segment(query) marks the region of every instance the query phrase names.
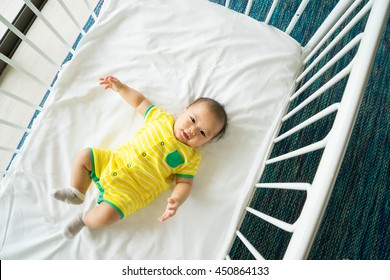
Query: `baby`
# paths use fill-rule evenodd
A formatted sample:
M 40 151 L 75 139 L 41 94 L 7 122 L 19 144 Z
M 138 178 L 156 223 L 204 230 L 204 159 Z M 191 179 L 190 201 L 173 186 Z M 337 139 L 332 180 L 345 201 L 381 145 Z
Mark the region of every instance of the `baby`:
M 122 83 L 115 77 L 109 76 L 101 79 L 100 84 L 117 92 L 145 118 L 144 124 L 131 141 L 113 151 L 94 148 L 84 149 L 77 156 L 72 169 L 71 187 L 59 190 L 54 193 L 55 199 L 72 204 L 80 204 L 84 202 L 85 196 L 92 179 L 101 193 L 96 207 L 84 213 L 80 213 L 68 224 L 63 233 L 68 238 L 73 238 L 85 226 L 91 229 L 95 229 L 110 225 L 148 204 L 175 182 L 173 191 L 167 202 L 167 208 L 158 221 L 164 221 L 174 215 L 190 194 L 194 178 L 201 160 L 201 156 L 197 148 L 202 145 L 212 140 L 218 140 L 224 135 L 227 128 L 227 115 L 222 105 L 212 99 L 202 98 L 196 100 L 185 108 L 176 120 L 170 115 L 154 105 L 139 92 Z

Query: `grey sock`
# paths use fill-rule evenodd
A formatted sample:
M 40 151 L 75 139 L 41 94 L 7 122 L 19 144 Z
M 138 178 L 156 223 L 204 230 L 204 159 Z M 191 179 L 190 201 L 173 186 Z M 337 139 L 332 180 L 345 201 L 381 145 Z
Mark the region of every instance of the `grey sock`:
M 85 225 L 82 219 L 83 215 L 83 213 L 81 213 L 78 215 L 70 221 L 66 228 L 63 230 L 63 234 L 66 238 L 71 239 L 75 237 L 82 229 Z
M 72 190 L 71 188 L 66 188 L 58 190 L 53 194 L 53 195 L 55 199 L 71 204 L 82 204 L 84 201 L 84 199 L 82 199 L 75 194 Z

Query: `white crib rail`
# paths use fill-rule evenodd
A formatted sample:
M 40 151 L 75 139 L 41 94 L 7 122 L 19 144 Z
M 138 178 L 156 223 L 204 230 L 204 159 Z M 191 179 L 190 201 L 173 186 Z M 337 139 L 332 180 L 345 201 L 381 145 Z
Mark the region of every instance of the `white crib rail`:
M 367 3 L 322 52 L 317 57 L 296 80 L 297 85 L 333 47 L 365 14 L 370 12 L 364 31 L 353 39 L 302 86 L 297 91 L 293 92 L 284 109 L 285 113 L 280 122 L 279 127 L 275 130 L 273 144 L 292 135 L 298 131 L 337 111 L 331 131 L 321 140 L 299 149 L 269 159 L 273 147 L 269 149 L 267 158 L 259 173 L 264 172 L 265 166 L 317 150 L 324 149 L 312 183 L 289 182 L 257 183 L 245 199 L 246 203 L 242 208 L 241 215 L 237 215 L 237 227 L 231 230 L 235 233 L 227 250 L 226 260 L 231 258 L 228 253 L 237 239 L 241 242 L 256 259 L 263 259 L 264 252 L 259 252 L 248 240 L 240 230 L 241 225 L 247 213 L 275 226 L 284 231 L 293 233 L 283 257 L 285 259 L 303 259 L 307 257 L 329 199 L 348 143 L 376 53 L 389 12 L 390 0 L 372 0 Z M 268 188 L 298 190 L 306 192 L 306 200 L 298 218 L 292 225 L 247 206 L 251 201 L 256 188 Z M 303 49 L 303 53 L 308 56 L 303 63 L 307 64 L 318 51 L 324 43 L 357 7 L 361 1 L 342 0 L 336 6 L 308 43 Z M 277 135 L 283 123 L 335 84 L 348 75 L 349 76 L 341 101 L 331 105 L 281 135 Z M 352 61 L 343 69 L 294 109 L 287 114 L 290 103 L 296 98 L 336 62 L 359 43 L 359 47 Z M 307 1 L 303 1 L 286 31 L 290 33 L 298 18 L 307 4 Z M 275 5 L 279 1 L 275 0 L 265 21 L 269 21 Z
M 339 110 L 338 110 L 328 141 L 326 145 L 315 177 L 312 184 L 312 190 L 302 211 L 300 218 L 306 225 L 297 227 L 290 241 L 289 246 L 284 257 L 287 259 L 298 258 L 305 258 L 312 243 L 316 232 L 325 209 L 339 170 L 352 130 L 366 85 L 367 83 L 376 52 L 388 14 L 390 2 L 385 0 L 375 2 L 369 17 L 360 46 L 356 54 L 355 59 L 356 66 L 352 68 L 344 93 Z M 302 244 L 308 244 L 303 247 Z
M 51 34 L 46 34 L 46 36 L 52 36 L 52 40 L 57 40 L 65 47 L 65 51 L 60 58 L 54 58 L 47 54 L 44 50 L 31 40 L 29 36 L 22 33 L 14 24 L 9 21 L 2 15 L 0 15 L 0 22 L 8 28 L 8 30 L 17 36 L 21 40 L 22 44 L 26 44 L 39 56 L 50 65 L 58 72 L 67 54 L 74 54 L 72 44 L 76 41 L 78 34 L 85 35 L 83 27 L 84 23 L 80 25 L 80 19 L 75 16 L 66 5 L 63 0 L 56 0 L 69 19 L 76 27 L 76 32 L 71 40 L 65 38 L 57 29 L 51 20 L 46 17 L 45 14 L 38 10 L 30 0 L 22 0 L 25 4 L 36 16 L 38 21 L 40 21 L 50 30 Z M 42 87 L 42 99 L 47 91 L 52 90 L 52 81 L 45 80 L 40 73 L 34 73 L 24 67 L 22 63 L 8 57 L 0 52 L 0 59 L 6 63 L 7 67 L 11 67 L 21 75 L 26 77 Z M 20 94 L 16 93 L 11 90 L 3 88 L 0 80 L 0 96 L 5 96 L 12 102 L 25 105 L 35 110 L 35 115 L 43 110 L 43 106 L 35 104 Z M 0 116 L 0 125 L 21 131 L 23 136 L 22 142 L 30 131 L 30 125 L 16 123 L 7 119 L 7 116 L 3 117 Z M 0 159 L 11 156 L 15 157 L 20 151 L 20 142 L 18 147 L 10 147 L 0 144 Z M 97 16 L 92 8 L 91 3 L 97 4 L 98 0 L 83 0 L 84 4 L 91 17 L 96 20 Z M 9 166 L 0 166 L 0 181 L 7 172 Z M 56 19 L 63 23 L 65 18 Z M 80 18 L 81 13 L 77 14 Z M 52 76 L 54 78 L 55 71 Z

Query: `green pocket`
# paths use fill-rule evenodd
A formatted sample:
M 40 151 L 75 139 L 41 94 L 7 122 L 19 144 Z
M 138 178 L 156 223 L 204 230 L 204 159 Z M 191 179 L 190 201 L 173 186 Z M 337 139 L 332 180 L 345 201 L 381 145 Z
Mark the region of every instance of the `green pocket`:
M 176 149 L 175 151 L 171 153 L 166 156 L 166 161 L 169 166 L 173 168 L 175 168 L 181 164 L 185 163 L 184 162 L 184 160 L 180 154 Z

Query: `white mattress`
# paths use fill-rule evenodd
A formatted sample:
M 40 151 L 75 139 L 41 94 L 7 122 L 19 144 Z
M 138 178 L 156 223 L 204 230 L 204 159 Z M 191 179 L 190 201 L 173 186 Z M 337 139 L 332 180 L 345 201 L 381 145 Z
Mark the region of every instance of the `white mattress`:
M 267 131 L 280 110 L 282 102 L 288 93 L 301 63 L 301 46 L 282 32 L 205 0 L 130 0 L 106 1 L 100 19 L 82 41 L 72 61 L 65 66 L 47 103 L 46 108 L 35 123 L 31 134 L 0 186 L 0 259 L 218 259 L 224 256 L 237 211 L 250 185 L 254 182 L 257 168 L 251 167 L 263 157 L 262 147 Z M 80 206 L 66 205 L 51 198 L 51 193 L 55 190 L 69 185 L 71 165 L 77 152 L 85 147 L 94 146 L 112 149 L 128 140 L 142 124 L 143 119 L 113 91 L 105 91 L 98 84 L 99 78 L 106 75 L 116 75 L 124 82 L 144 93 L 152 102 L 169 112 L 177 114 L 190 102 L 200 96 L 212 97 L 225 104 L 230 122 L 228 133 L 224 139 L 201 148 L 203 160 L 195 181 L 192 194 L 174 217 L 163 223 L 156 220 L 164 212 L 169 190 L 151 204 L 112 226 L 101 230 L 83 230 L 73 241 L 63 238 L 60 231 L 77 212 L 95 207 L 98 191 L 92 183 L 85 204 Z

